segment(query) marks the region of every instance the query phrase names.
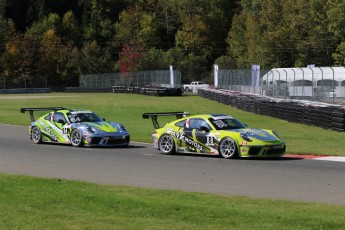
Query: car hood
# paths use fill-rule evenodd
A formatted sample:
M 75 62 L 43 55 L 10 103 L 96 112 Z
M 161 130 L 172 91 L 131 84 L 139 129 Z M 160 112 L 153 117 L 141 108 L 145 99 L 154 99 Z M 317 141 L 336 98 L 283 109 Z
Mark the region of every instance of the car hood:
M 100 131 L 107 132 L 118 132 L 118 129 L 116 124 L 115 123 L 103 122 L 83 122 L 82 124 L 88 127 L 93 128 Z
M 232 131 L 246 134 L 249 137 L 254 138 L 261 141 L 273 141 L 278 140 L 280 139 L 276 136 L 272 134 L 265 130 L 260 129 L 246 128 L 244 129 L 240 129 L 232 130 Z

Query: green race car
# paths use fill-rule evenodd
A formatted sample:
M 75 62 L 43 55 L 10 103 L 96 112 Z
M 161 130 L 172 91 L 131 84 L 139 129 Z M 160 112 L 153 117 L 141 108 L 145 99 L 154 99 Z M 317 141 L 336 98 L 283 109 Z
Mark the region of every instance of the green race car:
M 166 113 L 147 113 L 143 114 L 143 118 L 151 118 L 156 129 L 154 134 L 152 135 L 154 147 L 158 149 L 164 154 L 172 154 L 176 152 L 183 153 L 189 153 L 215 155 L 220 155 L 224 158 L 251 157 L 277 157 L 282 156 L 285 152 L 286 147 L 285 143 L 276 132 L 269 130 L 249 128 L 238 120 L 228 115 L 218 114 L 186 116 L 190 114 L 186 112 L 168 112 Z M 176 115 L 177 120 L 166 124 L 164 127 L 160 127 L 157 120 L 157 116 L 170 116 Z
M 31 124 L 29 130 L 30 139 L 36 144 L 44 142 L 53 143 L 70 144 L 77 147 L 84 146 L 128 146 L 130 141 L 130 136 L 124 126 L 115 122 L 107 122 L 103 119 L 102 119 L 93 112 L 85 110 L 75 110 L 58 107 L 53 108 L 21 108 L 21 113 L 30 112 Z M 51 111 L 36 120 L 35 119 L 33 113 L 36 111 Z

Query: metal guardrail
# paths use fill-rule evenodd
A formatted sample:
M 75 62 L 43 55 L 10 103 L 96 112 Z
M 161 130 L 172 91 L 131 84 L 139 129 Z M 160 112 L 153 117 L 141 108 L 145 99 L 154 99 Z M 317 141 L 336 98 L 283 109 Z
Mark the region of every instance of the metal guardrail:
M 312 102 L 310 101 L 295 100 L 279 99 L 256 94 L 243 93 L 238 91 L 209 89 L 203 89 L 198 91 L 199 96 L 246 111 L 274 117 L 292 122 L 293 122 L 316 126 L 336 131 L 345 132 L 345 106 L 341 106 L 323 103 Z

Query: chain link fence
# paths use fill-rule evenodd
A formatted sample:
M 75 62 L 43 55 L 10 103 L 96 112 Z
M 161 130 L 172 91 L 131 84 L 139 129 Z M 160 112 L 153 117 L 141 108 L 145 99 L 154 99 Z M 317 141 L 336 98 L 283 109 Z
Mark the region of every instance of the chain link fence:
M 14 79 L 10 77 L 7 77 L 3 75 L 1 76 L 0 77 L 0 89 L 11 89 L 24 88 L 22 89 L 29 88 L 47 88 L 48 86 L 47 77 L 45 76 L 37 76 L 19 79 Z
M 248 69 L 244 69 L 240 70 L 236 69 L 220 69 L 218 72 L 218 88 L 244 92 L 259 94 L 262 92 L 262 88 L 260 85 L 256 85 L 253 81 L 252 72 L 252 70 Z M 268 71 L 266 70 L 261 70 L 260 73 L 260 80 Z
M 220 69 L 218 72 L 218 88 L 256 94 L 284 99 L 295 99 L 302 100 L 317 101 L 335 104 L 345 104 L 345 67 L 309 67 L 307 68 L 283 68 L 268 70 L 260 70 L 258 82 L 256 83 L 253 76 L 253 71 L 249 69 L 245 70 L 230 70 Z
M 154 71 L 148 71 L 121 73 L 94 74 L 81 75 L 80 80 L 80 87 L 85 88 L 110 88 L 114 86 L 122 86 L 145 87 L 156 87 L 177 88 L 181 88 L 181 72 L 177 70 L 173 70 L 173 84 L 171 84 L 170 74 L 171 74 L 169 70 L 156 70 Z

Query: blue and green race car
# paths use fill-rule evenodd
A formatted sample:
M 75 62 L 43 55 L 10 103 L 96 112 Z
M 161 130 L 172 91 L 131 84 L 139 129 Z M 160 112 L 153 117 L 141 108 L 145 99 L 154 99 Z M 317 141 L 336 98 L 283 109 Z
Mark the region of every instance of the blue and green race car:
M 231 116 L 222 114 L 210 114 L 190 116 L 188 112 L 164 112 L 160 113 L 148 113 L 142 114 L 143 118 L 151 118 L 156 131 L 152 135 L 154 147 L 160 150 L 163 154 L 186 153 L 213 155 L 219 155 L 225 158 L 250 157 L 277 157 L 282 156 L 285 152 L 286 144 L 275 131 L 270 130 L 249 128 L 243 123 Z M 156 118 L 159 116 L 170 116 L 175 115 L 177 120 L 168 123 L 161 128 Z
M 47 108 L 21 108 L 21 113 L 30 112 L 31 124 L 29 130 L 30 139 L 36 144 L 44 142 L 53 143 L 70 144 L 77 147 L 84 146 L 128 146 L 130 141 L 130 135 L 123 125 L 115 122 L 107 122 L 91 111 L 85 110 L 80 110 L 68 109 L 61 107 L 51 107 Z M 33 113 L 37 111 L 51 111 L 36 120 Z

